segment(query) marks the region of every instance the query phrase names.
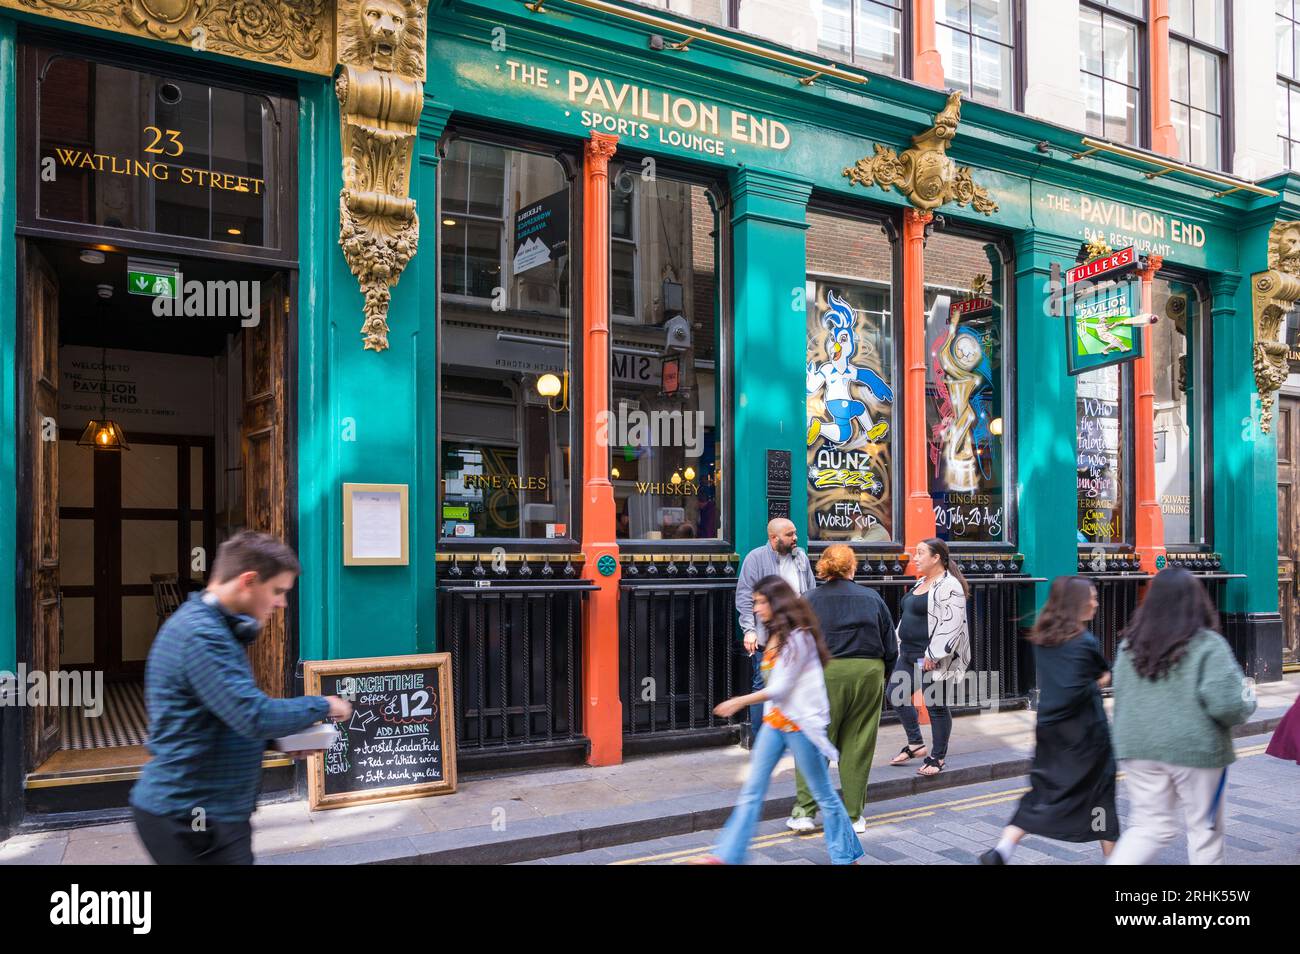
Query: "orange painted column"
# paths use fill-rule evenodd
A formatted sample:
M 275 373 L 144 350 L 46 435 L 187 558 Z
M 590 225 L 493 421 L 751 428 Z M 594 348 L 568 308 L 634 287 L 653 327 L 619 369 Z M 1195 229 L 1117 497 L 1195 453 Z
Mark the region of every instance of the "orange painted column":
M 1152 120 L 1151 147 L 1154 152 L 1176 157 L 1180 152 L 1176 131 L 1171 118 L 1170 46 L 1169 33 L 1169 0 L 1150 0 L 1149 11 L 1149 28 L 1151 75 L 1151 98 Z
M 1150 327 L 1142 326 L 1135 331 L 1143 336 L 1143 355 L 1133 361 L 1134 387 L 1136 398 L 1134 414 L 1135 473 L 1136 486 L 1135 545 L 1144 572 L 1157 572 L 1156 559 L 1165 555 L 1163 521 L 1156 492 L 1154 428 L 1154 392 Z M 1141 273 L 1141 314 L 1150 314 L 1152 310 L 1152 280 L 1162 264 L 1161 256 L 1149 256 L 1146 267 Z
M 934 0 L 912 0 L 913 44 L 913 78 L 916 82 L 939 89 L 945 88 L 944 71 L 941 56 L 937 48 L 936 37 Z
M 584 154 L 583 233 L 583 326 L 584 372 L 581 388 L 586 428 L 583 445 L 583 483 L 581 544 L 585 556 L 582 577 L 600 588 L 588 594 L 583 613 L 582 682 L 583 729 L 590 742 L 589 765 L 607 765 L 622 762 L 622 718 L 619 688 L 618 585 L 620 577 L 613 487 L 608 477 L 609 449 L 599 436 L 607 430 L 596 425 L 609 410 L 610 379 L 609 280 L 609 199 L 608 166 L 619 137 L 593 132 Z
M 909 208 L 904 211 L 902 308 L 905 379 L 903 417 L 905 494 L 904 541 L 909 553 L 920 540 L 935 536 L 936 525 L 928 481 L 929 467 L 926 438 L 926 365 L 924 287 L 924 230 L 933 215 Z

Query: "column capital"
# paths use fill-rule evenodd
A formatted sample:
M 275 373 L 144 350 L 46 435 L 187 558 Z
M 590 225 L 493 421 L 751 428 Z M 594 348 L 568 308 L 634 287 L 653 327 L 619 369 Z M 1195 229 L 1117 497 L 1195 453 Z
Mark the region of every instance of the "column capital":
M 1210 276 L 1209 285 L 1212 298 L 1212 309 L 1217 310 L 1233 309 L 1234 305 L 1232 299 L 1240 285 L 1242 278 L 1241 273 L 1231 272 L 1220 272 Z
M 1026 230 L 1015 234 L 1013 238 L 1013 248 L 1017 259 L 1016 266 L 1018 272 L 1029 266 L 1025 260 L 1040 256 L 1046 259 L 1059 261 L 1063 264 L 1072 263 L 1077 257 L 1082 243 L 1082 239 L 1034 230 Z
M 807 229 L 806 209 L 812 190 L 812 181 L 785 173 L 745 166 L 732 170 L 730 178 L 730 186 L 733 203 L 732 225 L 750 219 L 757 219 L 784 226 Z
M 435 102 L 430 98 L 426 96 L 419 120 L 419 135 L 421 139 L 432 140 L 439 140 L 444 133 L 453 109 L 449 105 Z
M 915 228 L 929 224 L 933 219 L 933 212 L 926 211 L 922 211 L 913 207 L 909 207 L 904 210 L 904 221 L 906 225 Z
M 614 155 L 619 141 L 618 136 L 593 131 L 589 140 L 585 143 L 584 154 L 586 161 L 595 164 L 595 171 L 600 172 L 605 171 L 609 161 Z

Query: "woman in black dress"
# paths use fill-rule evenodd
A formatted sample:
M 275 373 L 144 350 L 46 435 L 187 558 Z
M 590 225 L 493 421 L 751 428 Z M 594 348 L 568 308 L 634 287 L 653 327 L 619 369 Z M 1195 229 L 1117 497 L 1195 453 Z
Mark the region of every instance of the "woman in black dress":
M 1031 790 L 1024 796 L 997 846 L 980 856 L 981 864 L 1007 864 L 1017 844 L 1027 833 L 1058 840 L 1076 842 L 1100 841 L 1104 857 L 1110 854 L 1120 833 L 1115 800 L 1116 766 L 1100 690 L 1110 682 L 1110 671 L 1097 640 L 1088 629 L 1098 607 L 1094 583 L 1079 576 L 1055 578 L 1048 598 L 1029 637 L 1034 646 L 1039 698 L 1035 752 L 1031 774 Z

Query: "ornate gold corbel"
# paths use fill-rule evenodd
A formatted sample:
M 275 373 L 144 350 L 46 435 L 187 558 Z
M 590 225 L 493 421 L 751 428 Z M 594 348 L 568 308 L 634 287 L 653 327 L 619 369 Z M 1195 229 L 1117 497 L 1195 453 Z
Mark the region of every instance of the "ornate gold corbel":
M 947 146 L 955 136 L 960 119 L 961 91 L 949 93 L 946 105 L 934 118 L 934 126 L 912 138 L 913 146 L 899 155 L 894 149 L 874 143 L 874 156 L 861 158 L 854 165 L 843 170 L 851 185 L 879 186 L 887 192 L 894 186 L 918 209 L 928 213 L 949 200 L 963 206 L 970 205 L 977 211 L 989 216 L 999 207 L 989 196 L 985 188 L 974 183 L 970 167 L 959 167 L 946 154 Z
M 340 199 L 340 247 L 365 296 L 363 329 L 364 349 L 382 351 L 388 347 L 387 315 L 391 289 L 419 246 L 419 223 L 414 200 L 409 197 L 410 171 L 423 101 L 427 0 L 339 0 L 336 17 L 339 71 L 335 85 L 340 107 L 343 177 Z
M 1288 348 L 1284 339 L 1285 317 L 1300 299 L 1300 222 L 1277 222 L 1270 231 L 1268 250 L 1269 270 L 1252 275 L 1252 308 L 1254 320 L 1253 361 L 1256 387 L 1261 401 L 1260 429 L 1267 434 L 1271 429 L 1273 396 L 1288 377 Z

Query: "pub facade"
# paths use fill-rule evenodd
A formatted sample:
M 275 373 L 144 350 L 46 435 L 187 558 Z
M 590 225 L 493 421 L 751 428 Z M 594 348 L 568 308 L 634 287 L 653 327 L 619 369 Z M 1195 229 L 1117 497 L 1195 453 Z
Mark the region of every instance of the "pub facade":
M 747 678 L 733 606 L 736 568 L 773 516 L 789 516 L 809 551 L 847 541 L 892 608 L 910 582 L 907 552 L 928 536 L 945 538 L 970 582 L 975 705 L 1027 705 L 1034 676 L 1020 633 L 1055 575 L 1083 572 L 1099 584 L 1097 631 L 1110 654 L 1150 575 L 1172 563 L 1204 577 L 1248 675 L 1278 680 L 1296 645 L 1279 612 L 1277 486 L 1286 317 L 1300 296 L 1300 181 L 1286 174 L 1251 183 L 964 97 L 933 78 L 894 76 L 637 4 L 582 0 L 239 4 L 219 17 L 200 2 L 0 0 L 0 229 L 1 501 L 0 671 L 101 674 L 103 710 L 91 716 L 13 687 L 0 712 L 0 832 L 122 806 L 148 742 L 139 681 L 152 636 L 178 599 L 203 585 L 214 547 L 242 526 L 284 535 L 305 568 L 288 607 L 254 644 L 253 671 L 270 694 L 302 692 L 302 661 L 449 652 L 460 771 L 569 761 L 609 765 L 631 754 L 736 741 L 740 726 L 711 712 Z M 1128 297 L 1099 319 L 1068 270 L 1081 265 Z M 267 790 L 302 794 L 293 763 L 267 756 Z M 397 551 L 381 525 L 388 513 L 402 526 Z

